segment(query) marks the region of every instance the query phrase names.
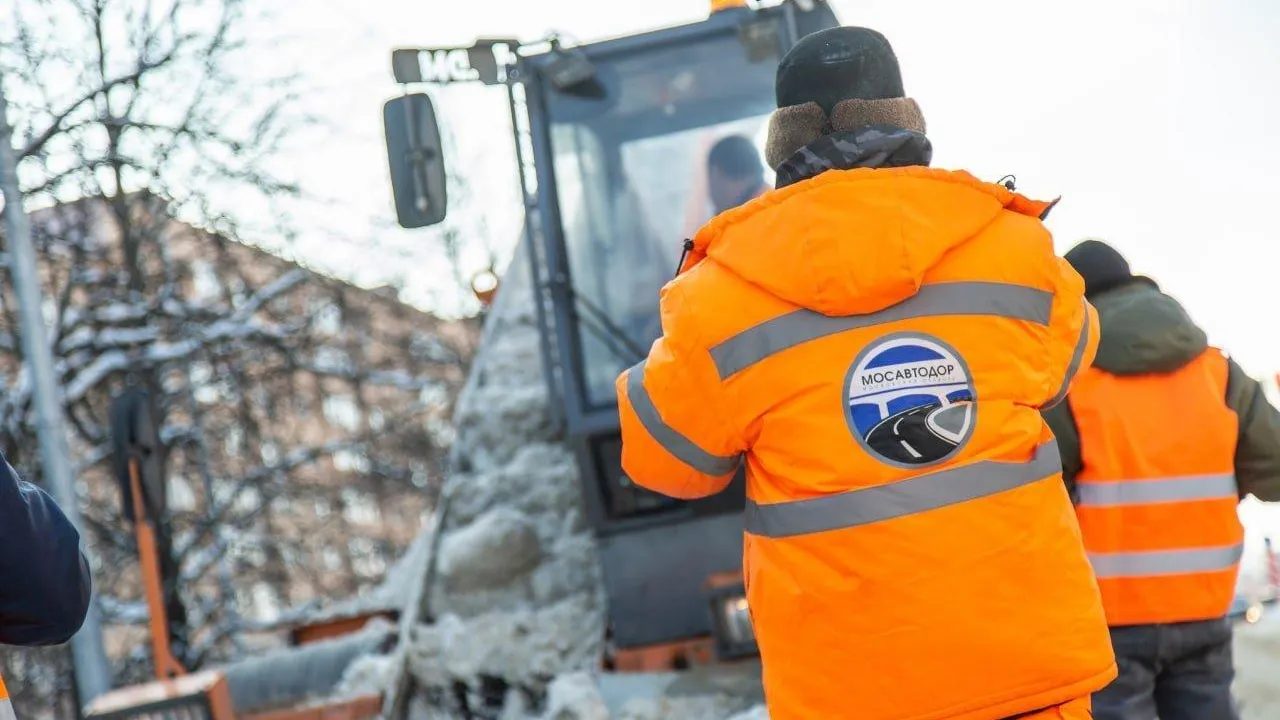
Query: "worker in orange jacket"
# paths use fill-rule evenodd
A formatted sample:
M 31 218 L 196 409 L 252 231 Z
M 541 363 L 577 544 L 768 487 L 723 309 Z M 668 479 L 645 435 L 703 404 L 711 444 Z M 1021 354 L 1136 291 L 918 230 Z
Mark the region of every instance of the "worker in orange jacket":
M 1097 720 L 1229 720 L 1238 716 L 1232 704 L 1231 623 L 1226 617 L 1233 601 L 1244 534 L 1237 512 L 1238 500 L 1250 493 L 1265 501 L 1280 501 L 1280 415 L 1267 401 L 1260 385 L 1208 341 L 1177 301 L 1162 293 L 1154 281 L 1132 274 L 1126 259 L 1105 243 L 1089 239 L 1065 255 L 1084 278 L 1088 298 L 1096 304 L 1101 320 L 1101 340 L 1094 365 L 1082 372 L 1066 402 L 1045 414 L 1058 439 L 1067 484 L 1075 500 L 1085 543 L 1097 575 L 1121 670 L 1120 678 L 1093 698 Z
M 777 189 L 716 217 L 697 233 L 679 275 L 661 291 L 662 338 L 618 382 L 625 473 L 638 484 L 669 496 L 694 499 L 722 491 L 745 461 L 747 480 L 743 573 L 764 670 L 765 694 L 773 720 L 995 720 L 1009 717 L 1088 719 L 1090 695 L 1117 675 L 1100 598 L 1062 478 L 1057 445 L 1038 411 L 1063 399 L 1077 369 L 1090 365 L 1099 332 L 1080 277 L 1056 255 L 1042 219 L 1051 207 L 961 172 L 930 169 L 931 148 L 918 105 L 904 94 L 896 56 L 882 34 L 848 26 L 806 36 L 781 60 L 765 160 L 777 170 Z

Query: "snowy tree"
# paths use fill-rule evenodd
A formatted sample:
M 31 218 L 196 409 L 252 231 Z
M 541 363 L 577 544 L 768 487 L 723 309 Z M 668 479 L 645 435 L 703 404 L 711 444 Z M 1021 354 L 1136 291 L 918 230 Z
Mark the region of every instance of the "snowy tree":
M 447 323 L 402 306 L 391 293 L 359 290 L 237 242 L 248 218 L 287 214 L 228 212 L 218 197 L 267 208 L 298 190 L 269 167 L 274 150 L 305 119 L 292 114 L 288 82 L 248 82 L 233 70 L 243 63 L 243 0 L 19 0 L 0 12 L 0 79 L 5 83 L 18 142 L 19 174 L 39 252 L 49 325 L 63 391 L 103 615 L 118 683 L 146 678 L 150 662 L 134 542 L 112 476 L 107 410 L 110 399 L 129 386 L 145 388 L 162 438 L 169 511 L 162 533 L 173 560 L 170 610 L 179 622 L 180 659 L 190 668 L 238 656 L 247 637 L 285 607 L 350 593 L 377 579 L 387 559 L 412 538 L 450 437 L 447 417 L 475 342 L 471 323 Z M 23 366 L 11 283 L 0 265 L 0 447 L 19 470 L 39 481 L 30 383 Z M 24 717 L 48 716 L 67 687 L 67 668 L 56 652 L 8 656 L 3 671 Z

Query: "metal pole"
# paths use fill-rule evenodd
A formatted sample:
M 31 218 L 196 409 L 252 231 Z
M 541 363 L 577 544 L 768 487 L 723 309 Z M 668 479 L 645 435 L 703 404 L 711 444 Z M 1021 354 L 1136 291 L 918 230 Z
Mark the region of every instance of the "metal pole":
M 85 553 L 85 529 L 80 516 L 64 422 L 61 392 L 53 374 L 54 362 L 42 313 L 42 299 L 36 257 L 18 183 L 13 133 L 7 118 L 7 102 L 0 82 L 0 182 L 5 200 L 4 217 L 12 280 L 16 291 L 25 364 L 33 379 L 38 438 L 42 457 L 44 483 L 81 537 L 81 550 Z M 82 707 L 110 689 L 110 678 L 95 598 L 90 604 L 88 614 L 81 630 L 70 640 L 78 694 Z

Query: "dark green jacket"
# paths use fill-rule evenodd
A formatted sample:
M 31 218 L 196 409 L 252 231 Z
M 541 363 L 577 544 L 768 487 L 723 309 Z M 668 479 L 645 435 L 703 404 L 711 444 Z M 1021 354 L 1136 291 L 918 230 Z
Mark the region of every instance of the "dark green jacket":
M 1099 312 L 1101 337 L 1093 366 L 1115 375 L 1159 374 L 1178 370 L 1200 355 L 1207 347 L 1206 335 L 1190 318 L 1178 302 L 1158 290 L 1154 283 L 1140 279 L 1090 299 Z M 1280 413 L 1270 405 L 1259 383 L 1250 377 L 1230 359 L 1225 402 L 1239 417 L 1239 436 L 1235 460 L 1235 467 L 1240 496 L 1251 494 L 1264 501 L 1280 501 Z M 1062 456 L 1064 479 L 1075 498 L 1075 478 L 1082 471 L 1081 439 L 1067 400 L 1044 414 L 1058 441 Z

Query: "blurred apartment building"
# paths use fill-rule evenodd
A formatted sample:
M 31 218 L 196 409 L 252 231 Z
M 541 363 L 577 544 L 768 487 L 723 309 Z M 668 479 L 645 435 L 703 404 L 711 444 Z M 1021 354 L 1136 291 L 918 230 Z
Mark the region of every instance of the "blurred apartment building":
M 159 197 L 134 194 L 123 204 L 90 199 L 34 212 L 32 222 L 45 288 L 45 318 L 55 344 L 95 573 L 113 661 L 145 660 L 145 610 L 131 530 L 120 517 L 121 496 L 112 474 L 107 409 L 113 395 L 130 385 L 150 388 L 162 417 L 172 546 L 193 657 L 207 663 L 252 651 L 253 632 L 286 624 L 290 614 L 371 588 L 414 538 L 431 507 L 452 435 L 449 417 L 479 337 L 477 320 L 446 321 L 399 302 L 394 288 L 361 289 L 227 237 L 174 220 Z M 12 283 L 5 281 L 0 296 L 0 445 L 18 470 L 34 475 L 39 465 L 29 384 L 21 370 Z M 4 674 L 20 686 L 23 672 Z

